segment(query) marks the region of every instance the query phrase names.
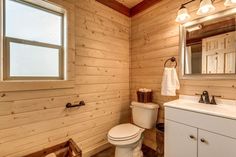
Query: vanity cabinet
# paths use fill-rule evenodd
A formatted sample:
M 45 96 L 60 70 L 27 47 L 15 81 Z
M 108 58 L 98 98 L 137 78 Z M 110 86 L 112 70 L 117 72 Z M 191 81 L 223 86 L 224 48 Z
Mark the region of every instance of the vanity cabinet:
M 199 139 L 198 140 L 198 156 L 201 157 L 227 157 L 235 157 L 236 155 L 236 141 L 235 139 L 224 136 L 206 131 L 199 129 L 198 134 Z
M 166 114 L 165 123 L 165 157 L 236 157 L 236 132 L 235 130 L 236 120 L 229 119 L 195 112 L 179 109 L 169 107 L 165 107 L 165 116 Z
M 172 121 L 166 120 L 165 123 L 166 127 L 165 132 L 165 157 L 197 157 L 197 128 L 192 127 L 178 123 Z

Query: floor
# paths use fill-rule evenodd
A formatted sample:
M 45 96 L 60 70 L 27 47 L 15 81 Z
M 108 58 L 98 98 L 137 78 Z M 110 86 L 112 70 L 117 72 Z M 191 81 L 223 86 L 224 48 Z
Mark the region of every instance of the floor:
M 114 157 L 115 148 L 114 147 L 110 147 L 112 148 L 109 148 L 91 157 Z M 143 145 L 142 150 L 144 154 L 144 157 L 158 157 L 155 155 L 155 151 L 145 146 L 144 147 Z

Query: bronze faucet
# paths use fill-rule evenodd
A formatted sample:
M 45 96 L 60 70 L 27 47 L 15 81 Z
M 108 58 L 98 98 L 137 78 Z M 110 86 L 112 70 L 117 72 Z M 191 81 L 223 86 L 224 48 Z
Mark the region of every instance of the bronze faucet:
M 222 97 L 220 96 L 212 95 L 212 98 L 210 102 L 210 100 L 208 91 L 203 91 L 203 93 L 201 94 L 197 94 L 197 93 L 195 94 L 200 96 L 199 104 L 200 103 L 202 103 L 216 105 L 217 104 L 215 100 L 215 97 Z
M 205 99 L 204 98 L 204 102 L 207 104 L 210 104 L 209 94 L 208 91 L 203 91 L 202 95 L 203 95 Z

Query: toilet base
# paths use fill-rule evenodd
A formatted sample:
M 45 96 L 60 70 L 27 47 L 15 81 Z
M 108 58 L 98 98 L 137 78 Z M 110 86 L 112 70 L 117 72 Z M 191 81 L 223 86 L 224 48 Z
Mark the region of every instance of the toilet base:
M 143 138 L 141 138 L 137 143 L 127 146 L 116 146 L 115 155 L 115 157 L 143 157 L 143 153 L 141 149 L 142 148 L 142 144 Z

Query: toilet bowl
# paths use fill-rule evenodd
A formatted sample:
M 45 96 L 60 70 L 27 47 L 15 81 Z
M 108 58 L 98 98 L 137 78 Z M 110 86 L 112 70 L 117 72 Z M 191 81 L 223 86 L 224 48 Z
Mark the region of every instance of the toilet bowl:
M 129 123 L 123 124 L 118 125 L 112 128 L 108 133 L 108 140 L 111 144 L 116 146 L 115 157 L 143 157 L 143 154 L 141 150 L 143 139 L 143 133 L 146 129 L 150 129 L 154 127 L 157 119 L 157 111 L 159 107 L 157 104 L 149 103 L 145 103 L 132 102 L 131 104 L 132 111 L 132 115 L 134 124 Z

